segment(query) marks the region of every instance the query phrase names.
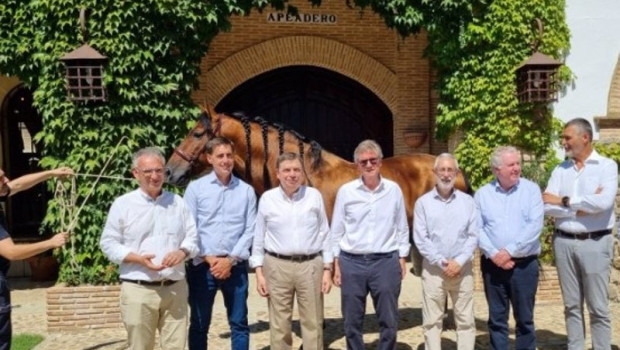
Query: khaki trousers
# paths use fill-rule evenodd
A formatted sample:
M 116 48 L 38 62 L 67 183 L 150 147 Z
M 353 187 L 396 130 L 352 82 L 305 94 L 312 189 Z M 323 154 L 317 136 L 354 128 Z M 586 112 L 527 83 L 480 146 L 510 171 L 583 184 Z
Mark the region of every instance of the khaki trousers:
M 122 319 L 127 331 L 129 350 L 153 350 L 155 343 L 155 332 L 159 329 L 161 350 L 181 350 L 185 348 L 187 336 L 187 284 L 184 279 L 168 286 L 148 286 L 125 282 L 121 284 L 120 308 Z
M 323 263 L 320 255 L 314 259 L 303 262 L 297 262 L 281 259 L 266 254 L 263 265 L 263 269 L 269 294 L 268 300 L 270 320 L 270 336 L 271 350 L 292 350 L 292 318 L 294 299 L 296 295 L 300 321 L 303 345 L 303 350 L 323 350 L 323 297 L 321 290 L 323 271 Z
M 429 264 L 425 258 L 423 262 L 422 278 L 423 300 L 422 310 L 423 314 L 423 326 L 426 350 L 441 350 L 441 336 L 443 320 L 445 309 L 446 296 L 450 295 L 453 305 L 455 322 L 457 330 L 457 350 L 474 350 L 476 331 L 473 306 L 474 284 L 471 261 L 463 266 L 460 277 L 448 278 L 444 276 L 442 268 Z

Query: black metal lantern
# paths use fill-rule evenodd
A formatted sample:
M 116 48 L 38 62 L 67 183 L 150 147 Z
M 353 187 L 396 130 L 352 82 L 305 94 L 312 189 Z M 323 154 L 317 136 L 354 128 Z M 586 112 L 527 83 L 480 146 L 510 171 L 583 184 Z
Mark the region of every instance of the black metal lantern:
M 562 63 L 542 53 L 537 50 L 539 44 L 542 37 L 542 23 L 538 18 L 535 21 L 538 27 L 538 39 L 531 45 L 534 52 L 527 60 L 516 69 L 517 98 L 520 103 L 545 103 L 557 101 L 558 85 L 558 70 Z
M 545 103 L 557 101 L 558 83 L 558 78 L 557 76 L 558 70 L 562 63 L 552 58 L 537 51 L 524 63 L 516 69 L 517 96 L 520 103 Z
M 74 101 L 106 101 L 107 97 L 105 88 L 103 81 L 104 66 L 107 62 L 107 58 L 85 43 L 84 45 L 61 58 L 65 65 L 66 69 L 66 86 L 68 99 Z

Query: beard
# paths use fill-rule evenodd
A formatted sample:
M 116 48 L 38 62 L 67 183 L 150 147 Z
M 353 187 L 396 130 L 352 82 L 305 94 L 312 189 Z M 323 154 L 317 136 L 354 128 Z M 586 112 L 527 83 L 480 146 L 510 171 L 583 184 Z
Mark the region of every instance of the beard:
M 451 191 L 454 187 L 455 182 L 456 178 L 453 178 L 447 181 L 445 181 L 437 177 L 436 181 L 437 187 L 440 192 L 447 192 Z

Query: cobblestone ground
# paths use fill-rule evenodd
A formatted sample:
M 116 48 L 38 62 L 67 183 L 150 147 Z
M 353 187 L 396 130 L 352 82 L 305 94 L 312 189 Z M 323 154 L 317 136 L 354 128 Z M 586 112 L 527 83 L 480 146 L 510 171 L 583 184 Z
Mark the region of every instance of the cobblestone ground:
M 35 350 L 118 350 L 126 348 L 126 334 L 124 329 L 114 329 L 56 333 L 47 333 L 45 315 L 45 289 L 50 284 L 35 284 L 22 280 L 11 281 L 13 289 L 13 323 L 14 333 L 36 333 L 44 335 L 45 339 Z M 400 317 L 397 350 L 423 350 L 420 279 L 409 274 L 404 281 L 400 299 Z M 535 315 L 539 349 L 559 350 L 565 348 L 565 333 L 562 304 L 558 303 L 542 303 L 536 306 Z M 251 350 L 269 350 L 268 314 L 266 301 L 257 294 L 254 288 L 254 276 L 250 275 L 249 320 L 251 328 Z M 326 349 L 345 349 L 340 312 L 340 290 L 336 288 L 325 299 L 326 330 L 325 339 Z M 209 337 L 209 348 L 219 350 L 230 349 L 230 336 L 221 297 L 217 296 L 213 322 Z M 483 293 L 477 291 L 475 308 L 478 333 L 476 344 L 476 349 L 488 349 L 488 335 L 486 329 L 487 308 Z M 375 349 L 378 337 L 378 326 L 374 318 L 374 311 L 369 300 L 364 332 L 364 339 L 368 349 Z M 614 350 L 620 350 L 620 303 L 611 304 L 613 319 L 613 337 Z M 443 336 L 443 349 L 449 350 L 456 349 L 456 335 L 454 330 L 445 330 Z M 295 314 L 294 319 L 294 350 L 301 345 L 299 325 Z M 514 333 L 513 322 L 510 329 Z

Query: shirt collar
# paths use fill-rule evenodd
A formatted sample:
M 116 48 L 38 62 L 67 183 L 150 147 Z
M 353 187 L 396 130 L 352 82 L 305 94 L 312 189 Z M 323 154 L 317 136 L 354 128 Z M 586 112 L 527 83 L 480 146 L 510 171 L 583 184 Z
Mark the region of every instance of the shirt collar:
M 361 176 L 356 179 L 357 183 L 355 188 L 360 189 L 372 193 L 381 191 L 384 187 L 384 182 L 382 177 L 380 175 L 379 184 L 374 190 L 370 190 L 364 183 Z
M 590 163 L 593 164 L 598 164 L 603 158 L 594 148 L 591 153 L 588 157 L 584 162 L 584 164 Z M 575 160 L 571 158 L 570 160 L 572 163 L 574 167 L 575 165 Z
M 156 202 L 160 200 L 164 194 L 165 191 L 162 189 L 160 194 L 157 198 L 153 199 L 152 197 L 142 190 L 142 188 L 138 188 L 138 192 L 141 197 L 147 201 L 149 201 Z
M 435 185 L 431 191 L 434 198 L 443 202 L 450 202 L 455 199 L 457 190 L 454 187 L 452 191 L 452 192 L 448 198 L 446 199 L 440 195 L 440 194 L 438 191 L 436 186 Z
M 294 193 L 292 198 L 289 197 L 285 192 L 281 186 L 278 186 L 279 191 L 283 198 L 286 200 L 298 201 L 304 197 L 306 185 L 301 185 L 299 189 Z
M 496 179 L 492 181 L 493 186 L 494 186 L 496 191 L 498 192 L 507 193 L 511 193 L 517 190 L 520 184 L 520 178 L 515 185 L 508 190 L 506 190 L 502 187 L 501 186 L 499 182 L 496 177 Z
M 209 183 L 216 184 L 220 186 L 232 187 L 233 186 L 240 180 L 233 175 L 235 174 L 231 174 L 231 179 L 228 185 L 224 185 L 217 177 L 214 171 L 211 171 L 210 173 L 206 175 L 209 182 Z

